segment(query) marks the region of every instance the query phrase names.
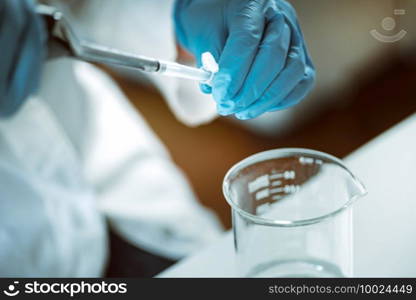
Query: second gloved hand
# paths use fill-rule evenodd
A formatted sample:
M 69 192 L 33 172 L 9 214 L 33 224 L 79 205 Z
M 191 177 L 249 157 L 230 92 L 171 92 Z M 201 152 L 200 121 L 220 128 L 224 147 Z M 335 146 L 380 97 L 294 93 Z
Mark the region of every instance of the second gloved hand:
M 280 0 L 177 0 L 175 8 L 175 24 L 177 37 L 180 44 L 195 55 L 199 67 L 202 52 L 211 52 L 219 64 L 219 71 L 214 77 L 211 87 L 204 85 L 200 88 L 206 93 L 212 93 L 217 105 L 218 112 L 222 115 L 234 115 L 240 119 L 249 119 L 254 118 L 266 112 L 284 109 L 294 105 L 301 101 L 308 93 L 312 89 L 315 77 L 315 71 L 307 51 L 294 9 L 286 1 Z
M 17 111 L 27 97 L 36 90 L 40 77 L 41 67 L 45 54 L 45 46 L 46 36 L 44 27 L 40 17 L 36 14 L 33 0 L 0 0 L 0 47 L 1 51 L 0 60 L 0 117 L 8 117 Z

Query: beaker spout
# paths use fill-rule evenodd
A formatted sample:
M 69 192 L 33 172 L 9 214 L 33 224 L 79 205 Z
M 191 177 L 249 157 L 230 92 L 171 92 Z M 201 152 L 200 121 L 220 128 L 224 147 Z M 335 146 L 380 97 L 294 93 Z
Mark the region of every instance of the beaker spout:
M 354 175 L 350 173 L 351 178 L 347 181 L 347 190 L 351 202 L 356 200 L 365 196 L 368 192 L 366 188 L 362 182 Z

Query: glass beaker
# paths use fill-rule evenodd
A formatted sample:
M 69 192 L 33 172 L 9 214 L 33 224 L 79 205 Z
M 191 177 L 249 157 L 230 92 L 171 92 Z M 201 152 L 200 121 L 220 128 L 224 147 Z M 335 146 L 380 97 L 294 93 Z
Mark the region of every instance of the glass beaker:
M 272 150 L 253 155 L 238 163 L 229 170 L 224 179 L 223 190 L 227 202 L 231 205 L 235 248 L 239 275 L 251 277 L 352 277 L 352 213 L 351 204 L 367 193 L 362 183 L 347 169 L 339 159 L 328 154 L 312 150 L 294 148 Z

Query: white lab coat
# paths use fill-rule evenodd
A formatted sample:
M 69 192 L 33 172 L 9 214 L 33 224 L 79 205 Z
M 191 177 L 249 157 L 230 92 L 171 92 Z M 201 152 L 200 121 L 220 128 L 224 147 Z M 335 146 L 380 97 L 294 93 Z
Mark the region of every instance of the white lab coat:
M 68 59 L 51 61 L 46 65 L 39 95 L 30 99 L 15 116 L 8 120 L 0 119 L 0 276 L 76 276 L 101 276 L 108 260 L 106 219 L 117 232 L 131 243 L 156 254 L 174 259 L 181 258 L 215 238 L 221 230 L 218 220 L 212 213 L 199 204 L 181 171 L 172 162 L 167 151 L 115 84 L 106 74 L 89 64 Z

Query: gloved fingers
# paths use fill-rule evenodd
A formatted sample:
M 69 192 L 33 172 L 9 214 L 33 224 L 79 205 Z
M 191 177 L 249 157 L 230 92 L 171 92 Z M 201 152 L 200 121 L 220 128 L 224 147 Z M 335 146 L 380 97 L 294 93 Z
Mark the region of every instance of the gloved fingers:
M 295 87 L 304 77 L 306 69 L 305 60 L 303 62 L 301 52 L 304 50 L 297 47 L 292 47 L 288 57 L 288 61 L 284 70 L 276 77 L 268 88 L 261 97 L 261 98 L 243 110 L 236 113 L 236 117 L 240 119 L 245 120 L 257 117 L 262 114 L 279 105 L 279 103 L 283 101 Z
M 285 109 L 293 106 L 297 104 L 310 92 L 314 85 L 316 73 L 314 69 L 308 66 L 305 73 L 304 77 L 298 84 L 290 94 L 281 102 L 276 106 L 269 110 L 274 111 Z
M 200 90 L 205 94 L 211 94 L 212 92 L 212 87 L 206 84 L 200 84 Z
M 305 40 L 303 35 L 302 30 L 298 22 L 297 23 L 298 18 L 297 14 L 295 10 L 291 4 L 284 0 L 282 0 L 278 2 L 280 10 L 286 17 L 287 21 L 291 26 L 293 30 L 297 33 L 297 37 L 298 43 L 302 44 L 304 50 L 305 60 L 307 60 L 307 64 L 313 67 L 313 64 L 311 59 L 309 56 L 308 51 L 306 45 L 304 41 Z
M 291 38 L 291 47 L 295 47 L 299 48 L 299 52 L 298 53 L 301 60 L 306 63 L 307 59 L 307 56 L 305 51 L 304 40 L 302 34 L 299 30 L 297 23 L 293 23 L 291 19 L 290 19 L 285 15 L 286 24 L 288 25 L 292 33 Z
M 291 107 L 299 103 L 310 91 L 313 87 L 315 80 L 315 69 L 308 67 L 304 77 L 287 97 L 277 105 L 273 107 L 269 107 L 271 104 L 266 101 L 262 104 L 261 104 L 256 108 L 251 111 L 250 118 L 254 118 L 259 116 L 264 113 L 269 112 L 286 109 Z M 249 119 L 248 117 L 242 116 L 241 119 Z
M 234 106 L 233 102 L 229 100 L 236 95 L 242 86 L 249 71 L 253 61 L 257 53 L 257 50 L 262 38 L 266 20 L 264 16 L 262 4 L 256 1 L 237 1 L 238 6 L 232 9 L 234 15 L 227 20 L 229 25 L 228 29 L 229 31 L 227 39 L 219 60 L 219 72 L 213 77 L 213 96 L 216 102 L 224 106 L 225 108 Z
M 215 19 L 213 20 L 212 12 L 206 10 L 213 10 L 209 1 L 177 0 L 175 2 L 173 13 L 175 30 L 177 40 L 182 47 L 194 55 L 197 67 L 202 67 L 201 55 L 205 52 L 209 52 L 212 54 L 216 61 L 218 61 L 226 40 L 226 35 L 220 34 L 226 30 L 225 24 Z M 220 8 L 218 14 L 218 19 L 222 13 Z M 227 1 L 221 1 L 223 6 L 224 6 Z M 201 28 L 200 24 L 207 24 Z
M 177 43 L 178 41 L 182 46 L 190 44 L 189 43 L 185 29 L 186 28 L 182 18 L 181 17 L 181 13 L 185 11 L 188 7 L 191 1 L 180 0 L 176 0 L 174 4 L 173 13 L 174 11 L 173 17 L 175 21 L 174 24 L 176 35 Z M 191 49 L 186 49 L 189 50 Z
M 285 66 L 290 44 L 291 34 L 289 27 L 285 23 L 282 15 L 277 15 L 267 26 L 263 40 L 260 45 L 258 53 L 242 88 L 233 100 L 236 104 L 237 110 L 246 108 L 260 98 L 265 91 L 282 70 Z M 228 112 L 231 114 L 237 112 L 233 110 Z
M 285 0 L 281 0 L 277 2 L 280 10 L 281 11 L 291 20 L 297 20 L 298 18 L 297 14 L 295 10 L 291 4 L 287 1 Z M 300 28 L 301 27 L 298 27 L 298 31 Z

